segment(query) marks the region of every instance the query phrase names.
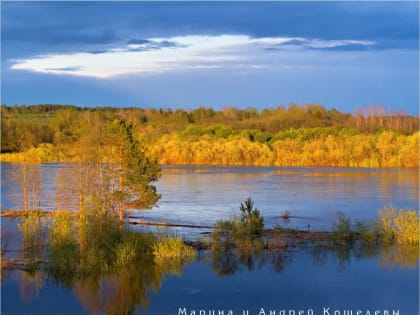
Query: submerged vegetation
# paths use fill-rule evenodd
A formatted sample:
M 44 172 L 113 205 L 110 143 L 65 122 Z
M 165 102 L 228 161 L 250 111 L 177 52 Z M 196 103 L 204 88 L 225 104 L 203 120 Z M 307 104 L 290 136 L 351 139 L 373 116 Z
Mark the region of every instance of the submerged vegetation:
M 124 138 L 134 144 L 138 141 L 149 159 L 156 159 L 162 164 L 254 165 L 293 166 L 383 167 L 418 167 L 420 138 L 418 118 L 399 112 L 387 111 L 378 105 L 358 110 L 353 114 L 342 113 L 334 109 L 328 110 L 317 104 L 302 106 L 292 104 L 287 107 L 281 106 L 274 109 L 265 109 L 260 112 L 255 109 L 244 109 L 228 108 L 218 111 L 208 108 L 198 108 L 191 111 L 166 109 L 118 108 L 83 108 L 71 106 L 46 105 L 1 107 L 2 132 L 1 161 L 24 163 L 33 162 L 84 161 L 89 154 L 83 151 L 96 142 L 93 136 L 102 134 L 102 139 L 96 139 L 104 149 L 98 155 L 104 163 L 117 158 L 123 153 L 116 147 Z
M 121 228 L 117 220 L 107 212 L 98 213 L 89 209 L 83 218 L 74 218 L 65 213 L 59 213 L 50 220 L 42 217 L 43 225 L 49 233 L 47 237 L 40 239 L 30 231 L 22 230 L 23 236 L 39 247 L 45 248 L 41 263 L 33 256 L 23 264 L 16 265 L 26 271 L 22 290 L 26 290 L 28 286 L 36 286 L 38 290 L 46 280 L 63 287 L 73 289 L 77 297 L 90 314 L 126 314 L 137 313 L 148 306 L 151 294 L 159 290 L 165 277 L 172 274 L 181 274 L 184 266 L 192 261 L 195 257 L 195 250 L 187 246 L 179 238 L 160 238 L 152 234 L 132 231 L 127 227 Z M 33 223 L 39 218 L 31 217 L 23 218 L 28 223 Z M 4 257 L 2 262 L 3 266 L 8 262 Z M 13 269 L 13 264 L 8 266 Z
M 64 277 L 69 281 L 75 277 L 86 275 L 99 275 L 117 271 L 143 259 L 147 259 L 150 264 L 173 270 L 181 267 L 195 259 L 196 251 L 184 243 L 182 239 L 175 237 L 160 237 L 150 233 L 135 232 L 126 227 L 122 229 L 117 220 L 106 212 L 98 213 L 90 212 L 83 217 L 75 218 L 66 213 L 58 213 L 50 221 L 37 215 L 31 215 L 22 218 L 21 229 L 23 240 L 24 257 L 28 262 L 44 261 L 46 270 L 54 277 Z M 40 237 L 48 232 L 48 236 Z
M 374 244 L 379 241 L 384 244 L 389 245 L 396 243 L 407 245 L 418 245 L 420 234 L 419 216 L 417 212 L 411 209 L 398 209 L 391 207 L 386 207 L 378 210 L 378 220 L 373 222 L 365 222 L 357 221 L 353 223 L 350 218 L 346 217 L 343 213 L 339 212 L 337 217 L 337 221 L 333 224 L 332 238 L 336 240 L 354 241 L 358 239 L 366 243 Z
M 235 216 L 228 220 L 222 220 L 217 222 L 212 233 L 211 259 L 213 268 L 217 274 L 224 276 L 233 274 L 243 267 L 250 270 L 267 263 L 271 264 L 275 271 L 282 271 L 290 261 L 290 256 L 295 252 L 300 253 L 304 250 L 311 250 L 315 264 L 319 264 L 325 261 L 327 256 L 332 256 L 337 262 L 340 270 L 350 263 L 352 257 L 359 259 L 380 256 L 380 266 L 391 267 L 413 268 L 418 264 L 419 254 L 419 216 L 413 209 L 396 209 L 388 207 L 378 211 L 379 220 L 371 222 L 354 221 L 339 212 L 330 232 L 310 231 L 299 231 L 282 227 L 278 225 L 258 235 L 254 234 L 252 238 L 242 231 L 248 229 L 239 216 Z
M 352 254 L 359 258 L 366 257 L 381 256 L 383 265 L 392 266 L 396 265 L 414 267 L 418 261 L 419 255 L 419 216 L 417 212 L 411 209 L 396 209 L 389 207 L 378 210 L 378 220 L 371 222 L 354 221 L 339 212 L 330 232 L 310 231 L 299 231 L 282 227 L 278 224 L 272 229 L 263 231 L 261 226 L 260 233 L 255 233 L 255 228 L 250 226 L 247 219 L 253 215 L 244 217 L 243 213 L 252 213 L 253 203 L 249 197 L 240 207 L 241 217 L 235 216 L 228 220 L 221 220 L 216 223 L 212 235 L 212 253 L 214 261 L 214 266 L 222 274 L 230 274 L 233 269 L 237 268 L 240 261 L 250 263 L 255 257 L 264 256 L 262 251 L 267 250 L 273 254 L 279 250 L 283 251 L 294 247 L 309 246 L 313 249 L 315 255 L 319 256 L 322 251 L 335 253 L 341 265 L 349 259 Z M 258 213 L 258 222 L 263 222 L 263 217 Z M 281 258 L 274 255 L 274 266 L 277 259 Z M 221 266 L 220 261 L 229 264 Z M 225 260 L 220 260 L 222 256 Z
M 193 261 L 196 257 L 196 250 L 190 246 L 186 245 L 182 239 L 178 237 L 163 237 L 153 244 L 152 249 L 153 254 L 155 263 L 159 265 L 163 265 L 170 266 L 174 270 L 178 270 L 178 266 L 181 264 L 186 264 Z
M 33 260 L 38 259 L 42 257 L 43 248 L 42 244 L 43 236 L 43 230 L 41 222 L 41 217 L 39 211 L 32 211 L 27 213 L 21 220 L 19 227 L 22 233 L 22 242 L 24 253 L 24 258 L 28 258 Z
M 230 276 L 243 269 L 252 270 L 260 268 L 268 263 L 276 273 L 284 270 L 297 254 L 307 250 L 315 264 L 323 264 L 330 256 L 341 269 L 351 262 L 352 257 L 359 259 L 379 256 L 381 266 L 414 268 L 418 263 L 419 252 L 418 235 L 419 216 L 414 210 L 386 208 L 379 211 L 379 220 L 370 223 L 354 222 L 340 212 L 331 232 L 297 231 L 277 226 L 272 229 L 264 229 L 264 218 L 259 210 L 255 208 L 251 198 L 247 198 L 239 207 L 238 216 L 216 222 L 210 240 L 201 240 L 209 246 L 198 246 L 201 241 L 187 242 L 178 237 L 134 231 L 126 225 L 122 226 L 111 212 L 103 210 L 93 203 L 88 203 L 81 215 L 76 217 L 62 210 L 50 218 L 41 217 L 38 210 L 20 218 L 22 237 L 24 241 L 24 256 L 27 262 L 24 266 L 25 274 L 25 285 L 36 285 L 38 290 L 44 279 L 74 290 L 78 299 L 92 313 L 120 314 L 133 312 L 133 308 L 148 308 L 151 290 L 158 291 L 167 275 L 180 275 L 186 265 L 195 260 L 199 263 L 210 265 L 218 276 Z M 2 255 L 7 254 L 7 249 L 2 249 Z M 192 247 L 186 243 L 197 245 Z
M 304 245 L 313 247 L 318 253 L 321 248 L 333 252 L 343 259 L 352 252 L 367 257 L 379 255 L 392 266 L 398 263 L 398 255 L 402 257 L 402 265 L 412 266 L 418 260 L 419 240 L 419 214 L 412 209 L 396 209 L 389 207 L 378 210 L 378 220 L 371 222 L 353 221 L 342 213 L 337 213 L 337 219 L 330 232 L 310 231 L 299 231 L 276 226 L 272 229 L 264 229 L 264 218 L 254 204 L 251 198 L 247 198 L 239 207 L 239 214 L 229 219 L 216 222 L 210 239 L 203 241 L 187 242 L 178 237 L 133 231 L 127 226 L 122 227 L 110 212 L 88 207 L 82 216 L 76 217 L 67 212 L 59 212 L 51 218 L 42 218 L 39 211 L 30 212 L 21 218 L 20 228 L 22 235 L 24 257 L 31 269 L 36 268 L 39 262 L 44 262 L 45 270 L 54 278 L 63 278 L 70 283 L 79 276 L 111 274 L 145 259 L 148 263 L 172 273 L 179 273 L 184 265 L 195 260 L 198 248 L 211 248 L 213 266 L 223 274 L 230 274 L 230 267 L 222 265 L 235 257 L 244 263 L 251 264 L 254 259 L 264 255 L 262 251 L 281 252 Z M 2 256 L 7 252 L 7 248 L 2 248 Z
M 264 218 L 260 213 L 258 209 L 254 208 L 254 203 L 250 197 L 240 204 L 239 210 L 241 212 L 240 216 L 235 216 L 229 220 L 220 220 L 215 223 L 214 230 L 211 235 L 213 249 L 217 251 L 223 248 L 238 246 L 252 248 L 264 243 L 261 241 L 264 225 Z

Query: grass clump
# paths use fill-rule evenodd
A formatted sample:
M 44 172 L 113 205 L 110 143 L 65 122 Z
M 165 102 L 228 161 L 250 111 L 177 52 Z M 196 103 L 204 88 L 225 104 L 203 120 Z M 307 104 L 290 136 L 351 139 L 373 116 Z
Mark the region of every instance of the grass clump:
M 185 244 L 181 238 L 177 237 L 171 237 L 169 238 L 163 238 L 159 240 L 152 245 L 152 250 L 154 257 L 157 262 L 173 259 L 194 259 L 196 256 L 196 251 L 191 247 Z
M 398 209 L 391 207 L 387 207 L 378 211 L 378 220 L 370 223 L 360 221 L 352 222 L 350 218 L 339 212 L 336 221 L 333 225 L 332 238 L 335 240 L 351 241 L 359 240 L 367 244 L 374 244 L 378 241 L 384 245 L 390 245 L 394 243 L 401 244 L 412 244 L 414 245 L 419 243 L 419 216 L 417 212 L 411 209 Z
M 98 274 L 115 270 L 132 263 L 143 256 L 151 255 L 151 245 L 154 241 L 155 237 L 142 233 L 137 233 L 121 227 L 116 219 L 104 211 L 103 213 L 88 213 L 77 219 L 73 219 L 66 213 L 61 213 L 54 217 L 50 232 L 50 238 L 48 256 L 48 267 L 57 276 L 71 276 L 71 274 Z
M 115 248 L 122 242 L 123 232 L 120 228 L 117 221 L 113 217 L 106 213 L 99 213 L 97 214 L 89 214 L 78 220 L 77 224 L 78 228 L 78 241 L 80 250 L 81 258 L 78 266 L 80 271 L 86 273 L 105 272 L 111 270 L 116 261 Z
M 51 243 L 53 246 L 68 243 L 75 243 L 74 234 L 71 218 L 69 213 L 59 212 L 54 218 L 52 226 L 50 232 Z
M 41 215 L 40 211 L 33 210 L 35 211 L 27 211 L 20 221 L 19 228 L 22 232 L 24 255 L 24 257 L 32 259 L 41 258 L 43 249 L 43 227 L 41 221 Z
M 342 212 L 338 212 L 336 221 L 333 224 L 333 228 L 331 236 L 333 240 L 340 241 L 344 241 L 350 244 L 354 243 L 357 239 L 359 241 L 364 245 L 369 245 L 369 246 L 377 244 L 381 240 L 380 235 L 380 230 L 378 222 L 366 222 L 358 220 L 354 222 Z
M 54 218 L 50 232 L 50 246 L 48 256 L 49 254 L 49 269 L 61 275 L 70 274 L 75 272 L 79 259 L 79 250 L 77 246 L 77 242 L 74 236 L 74 231 L 70 216 L 68 213 L 59 213 Z
M 369 223 L 361 221 L 356 221 L 353 228 L 354 230 L 357 234 L 359 238 L 359 240 L 366 244 L 371 245 L 373 245 L 378 241 L 380 233 L 379 228 L 378 222 Z
M 391 207 L 387 207 L 378 211 L 379 221 L 380 226 L 383 238 L 387 241 L 391 243 L 395 241 L 399 244 L 419 244 L 419 216 L 417 212 L 411 209 L 398 209 Z
M 115 254 L 115 265 L 121 267 L 133 262 L 138 259 L 149 254 L 150 252 L 151 245 L 154 241 L 155 237 L 150 234 L 137 233 L 132 231 L 123 231 L 120 242 L 116 245 L 114 250 Z
M 162 237 L 155 242 L 152 246 L 153 259 L 157 270 L 165 270 L 166 273 L 181 275 L 184 265 L 193 261 L 196 257 L 196 253 L 195 249 L 185 244 L 181 238 L 177 237 Z
M 229 246 L 234 244 L 238 234 L 238 230 L 240 229 L 240 223 L 239 219 L 236 215 L 229 220 L 221 220 L 217 221 L 214 225 L 214 230 L 212 233 L 212 240 L 218 244 Z

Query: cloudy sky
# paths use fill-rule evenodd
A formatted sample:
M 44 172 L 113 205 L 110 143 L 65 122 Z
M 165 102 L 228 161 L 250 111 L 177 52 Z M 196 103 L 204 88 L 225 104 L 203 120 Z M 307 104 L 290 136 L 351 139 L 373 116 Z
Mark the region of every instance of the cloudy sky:
M 220 108 L 228 106 L 265 108 L 294 102 L 300 104 L 317 103 L 351 113 L 354 108 L 374 104 L 405 111 L 412 114 L 418 113 L 418 73 L 419 69 L 418 54 L 418 2 L 228 2 L 184 2 L 180 3 L 156 2 L 3 2 L 1 11 L 2 75 L 2 104 L 24 104 L 53 103 L 93 106 L 183 107 L 189 109 L 201 106 Z

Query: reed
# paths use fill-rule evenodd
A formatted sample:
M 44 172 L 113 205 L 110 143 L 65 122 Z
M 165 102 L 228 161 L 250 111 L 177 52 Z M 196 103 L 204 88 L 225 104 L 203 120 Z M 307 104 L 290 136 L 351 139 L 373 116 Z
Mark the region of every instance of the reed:
M 411 209 L 399 209 L 392 207 L 386 207 L 379 210 L 378 214 L 381 231 L 384 239 L 390 242 L 395 241 L 400 244 L 419 244 L 419 213 Z

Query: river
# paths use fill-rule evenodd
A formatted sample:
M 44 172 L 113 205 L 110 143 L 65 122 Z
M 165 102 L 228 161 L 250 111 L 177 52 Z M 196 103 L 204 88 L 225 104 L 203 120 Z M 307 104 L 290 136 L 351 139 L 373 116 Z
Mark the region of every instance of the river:
M 105 275 L 100 279 L 77 279 L 70 283 L 50 278 L 42 272 L 3 271 L 2 276 L 2 314 L 122 314 L 118 310 L 138 311 L 142 314 L 178 314 L 204 311 L 205 315 L 232 310 L 233 314 L 269 314 L 270 310 L 280 315 L 283 310 L 291 314 L 313 310 L 315 314 L 334 314 L 335 309 L 343 315 L 345 310 L 361 311 L 372 314 L 397 311 L 402 315 L 415 315 L 419 313 L 418 253 L 414 258 L 398 256 L 398 250 L 371 254 L 360 249 L 350 249 L 346 252 L 304 247 L 269 253 L 253 253 L 247 256 L 234 254 L 216 258 L 210 251 L 201 251 L 195 262 L 186 265 L 176 272 L 167 272 L 150 284 L 151 275 L 140 267 L 127 274 Z M 164 166 L 161 179 L 156 184 L 162 197 L 155 209 L 130 211 L 129 216 L 146 220 L 198 225 L 211 225 L 220 219 L 225 219 L 237 214 L 240 203 L 250 196 L 265 218 L 266 228 L 278 225 L 301 229 L 330 230 L 339 210 L 354 220 L 372 220 L 377 218 L 377 210 L 387 206 L 418 209 L 419 195 L 419 183 L 418 170 L 407 169 L 308 168 L 173 166 Z M 43 195 L 41 207 L 54 208 L 55 178 L 64 164 L 39 165 Z M 13 182 L 13 174 L 19 166 L 3 164 L 2 169 L 2 210 L 20 205 Z M 208 229 L 172 228 L 167 231 L 188 238 L 198 237 Z M 8 228 L 16 224 L 10 220 L 2 219 L 2 228 Z M 286 210 L 292 214 L 287 223 L 279 216 Z M 141 227 L 135 226 L 140 229 L 154 229 Z

